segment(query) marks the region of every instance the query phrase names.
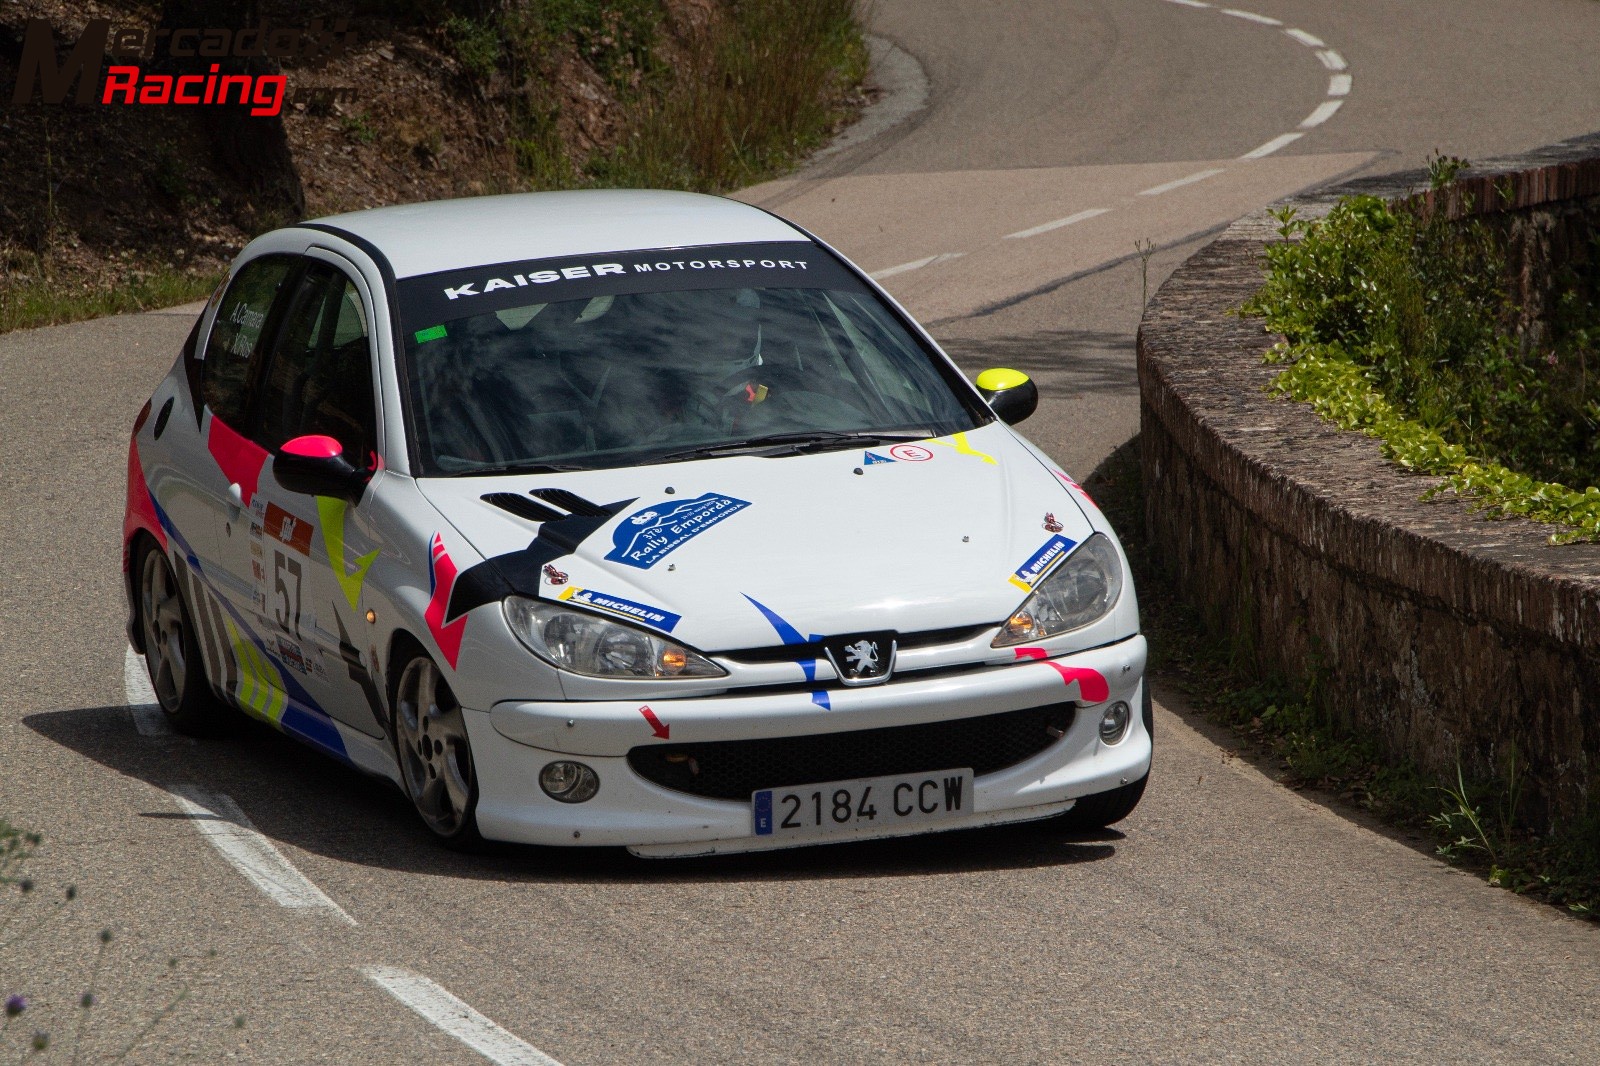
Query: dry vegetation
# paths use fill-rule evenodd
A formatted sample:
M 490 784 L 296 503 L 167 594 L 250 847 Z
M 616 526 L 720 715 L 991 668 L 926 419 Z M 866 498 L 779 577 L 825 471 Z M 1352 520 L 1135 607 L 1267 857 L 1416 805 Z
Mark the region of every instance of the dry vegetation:
M 267 196 L 225 159 L 190 108 L 30 105 L 0 110 L 0 153 L 6 176 L 0 199 L 0 330 L 202 298 L 240 247 L 255 234 L 296 219 L 392 203 L 511 191 L 595 185 L 730 189 L 785 170 L 855 114 L 864 100 L 865 52 L 850 0 L 502 0 L 450 5 L 430 0 L 383 6 L 348 2 L 315 8 L 295 2 L 258 4 L 255 20 L 302 27 L 313 17 L 348 18 L 357 35 L 353 49 L 319 66 L 285 60 L 291 94 L 319 88 L 350 91 L 295 103 L 281 117 L 300 199 Z M 0 87 L 14 86 L 26 19 L 48 17 L 63 51 L 90 18 L 107 18 L 118 28 L 162 25 L 159 3 L 37 1 L 0 10 Z

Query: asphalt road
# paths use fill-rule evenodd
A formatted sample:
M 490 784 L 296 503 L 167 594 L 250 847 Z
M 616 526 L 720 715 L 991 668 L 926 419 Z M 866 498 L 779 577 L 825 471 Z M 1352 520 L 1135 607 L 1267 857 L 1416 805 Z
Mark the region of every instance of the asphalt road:
M 1158 688 L 1156 769 L 1144 803 L 1119 832 L 1071 840 L 1026 828 L 716 860 L 650 863 L 611 853 L 523 850 L 467 858 L 436 848 L 397 795 L 260 728 L 220 742 L 143 735 L 127 709 L 117 556 L 127 427 L 189 328 L 189 316 L 155 313 L 0 336 L 0 678 L 0 812 L 47 835 L 33 870 L 39 886 L 10 920 L 0 912 L 0 994 L 27 991 L 35 1005 L 0 1036 L 2 1050 L 42 1027 L 70 1045 L 79 994 L 92 985 L 102 997 L 85 1024 L 85 1058 L 114 1054 L 171 1005 L 127 1061 L 428 1062 L 599 1062 L 1330 1062 L 1600 1061 L 1600 931 L 1495 889 L 1279 786 L 1236 759 Z M 1039 378 L 1046 398 L 1025 431 L 1080 477 L 1138 430 L 1132 344 L 1142 298 L 1213 229 L 1271 199 L 1344 174 L 1419 166 L 1434 149 L 1470 157 L 1521 150 L 1600 126 L 1600 4 L 1594 0 L 1257 2 L 1234 13 L 1179 0 L 960 3 L 875 0 L 872 24 L 927 71 L 927 105 L 900 125 L 795 177 L 745 194 L 805 224 L 877 273 L 967 367 L 1017 365 Z M 96 963 L 98 930 L 115 934 Z

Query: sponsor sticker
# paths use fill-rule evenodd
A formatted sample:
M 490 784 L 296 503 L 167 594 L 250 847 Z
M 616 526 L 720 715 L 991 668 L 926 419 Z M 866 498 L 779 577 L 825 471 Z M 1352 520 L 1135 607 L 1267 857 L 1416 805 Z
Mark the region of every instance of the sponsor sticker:
M 266 533 L 303 555 L 309 555 L 310 544 L 313 528 L 312 523 L 291 514 L 273 503 L 267 503 L 262 526 Z
M 894 459 L 868 451 L 864 455 L 863 465 L 870 465 L 896 462 Z
M 311 668 L 299 645 L 287 640 L 281 636 L 276 639 L 278 657 L 283 664 L 302 674 L 310 673 Z
M 749 502 L 716 493 L 707 493 L 694 499 L 679 501 L 668 501 L 643 509 L 624 519 L 613 533 L 614 549 L 604 557 L 608 560 L 647 570 L 686 542 L 749 506 Z
M 931 459 L 934 453 L 928 448 L 917 444 L 900 444 L 889 448 L 889 455 L 895 460 L 914 462 L 922 462 Z
M 1056 535 L 1051 538 L 1023 564 L 1014 573 L 1009 579 L 1012 584 L 1025 591 L 1031 591 L 1035 584 L 1043 577 L 1075 547 L 1077 542 L 1062 535 Z
M 559 599 L 616 615 L 647 625 L 670 634 L 681 619 L 679 615 L 645 604 L 590 589 L 569 587 L 560 594 Z

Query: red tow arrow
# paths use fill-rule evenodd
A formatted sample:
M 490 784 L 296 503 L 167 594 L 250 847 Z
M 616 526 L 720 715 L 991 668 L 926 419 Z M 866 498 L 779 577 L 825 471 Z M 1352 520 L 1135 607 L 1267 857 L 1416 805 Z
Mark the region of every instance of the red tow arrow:
M 671 725 L 663 724 L 655 713 L 648 706 L 640 708 L 640 712 L 651 727 L 655 737 L 664 740 L 669 739 Z

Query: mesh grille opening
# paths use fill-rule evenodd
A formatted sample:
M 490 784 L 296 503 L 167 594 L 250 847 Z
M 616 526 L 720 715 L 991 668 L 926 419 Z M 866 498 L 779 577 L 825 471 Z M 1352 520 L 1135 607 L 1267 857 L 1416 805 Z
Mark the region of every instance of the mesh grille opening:
M 745 800 L 758 789 L 787 787 L 828 781 L 969 767 L 980 777 L 1013 766 L 1045 750 L 1072 726 L 1076 705 L 1070 702 L 965 719 L 826 734 L 750 740 L 641 746 L 631 749 L 627 758 L 632 769 L 645 779 L 674 790 L 708 798 Z

